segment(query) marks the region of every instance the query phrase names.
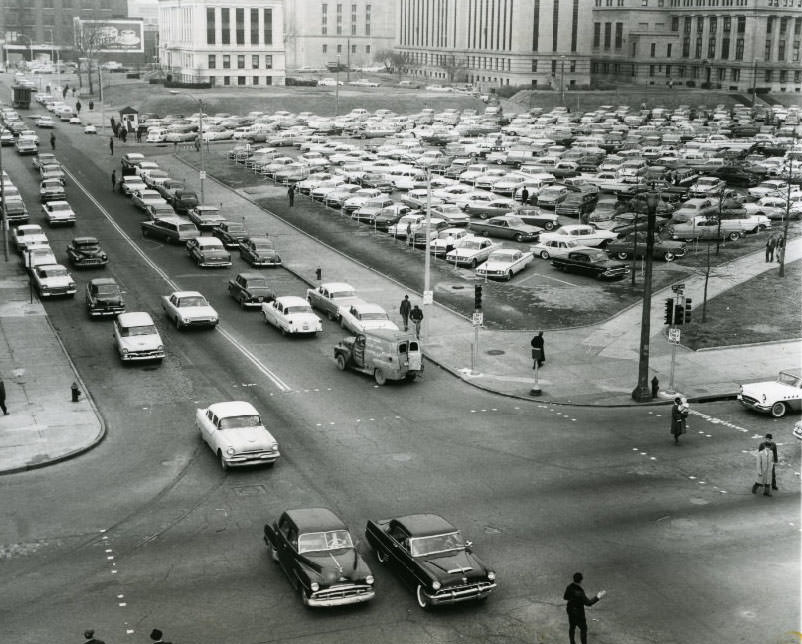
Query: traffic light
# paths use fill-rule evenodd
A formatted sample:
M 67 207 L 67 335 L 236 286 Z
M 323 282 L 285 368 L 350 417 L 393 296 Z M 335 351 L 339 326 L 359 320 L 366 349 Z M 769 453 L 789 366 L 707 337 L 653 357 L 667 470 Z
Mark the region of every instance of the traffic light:
M 674 308 L 674 325 L 681 325 L 685 323 L 684 314 L 684 307 L 680 304 L 676 304 Z
M 665 309 L 664 320 L 666 325 L 673 325 L 673 320 L 672 313 L 673 315 L 674 302 L 673 298 L 666 298 L 665 303 Z
M 685 298 L 684 309 L 684 323 L 688 325 L 691 321 L 692 307 L 692 298 Z
M 480 310 L 482 307 L 482 285 L 475 285 L 474 298 L 474 306 L 475 310 Z

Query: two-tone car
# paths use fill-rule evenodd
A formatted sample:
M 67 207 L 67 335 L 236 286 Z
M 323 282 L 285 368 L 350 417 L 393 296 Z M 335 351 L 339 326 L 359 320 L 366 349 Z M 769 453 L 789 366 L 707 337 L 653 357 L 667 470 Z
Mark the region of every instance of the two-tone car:
M 143 211 L 147 212 L 147 207 L 156 204 L 167 204 L 166 200 L 162 198 L 158 191 L 147 188 L 137 190 L 131 194 L 132 203 L 138 208 Z
M 486 261 L 478 266 L 475 270 L 476 277 L 488 279 L 511 280 L 514 275 L 524 270 L 533 260 L 533 256 L 532 252 L 513 248 L 500 248 L 490 253 Z
M 40 202 L 43 204 L 50 201 L 62 201 L 66 199 L 66 192 L 63 184 L 58 178 L 54 178 L 40 181 Z
M 66 250 L 69 262 L 73 267 L 80 268 L 94 268 L 105 267 L 108 263 L 109 259 L 107 253 L 102 249 L 99 241 L 96 237 L 88 236 L 80 236 L 72 239 L 68 245 Z
M 212 235 L 220 239 L 226 249 L 238 249 L 239 243 L 248 237 L 249 233 L 244 223 L 225 220 L 218 223 L 212 230 Z
M 647 235 L 641 231 L 629 235 L 609 242 L 605 249 L 610 256 L 622 260 L 632 259 L 633 255 L 637 258 L 645 257 L 647 244 Z M 661 259 L 667 262 L 686 256 L 687 248 L 685 242 L 665 239 L 654 237 L 652 255 L 655 259 Z
M 464 266 L 475 267 L 485 261 L 490 254 L 501 247 L 500 243 L 494 242 L 489 239 L 471 235 L 463 238 L 456 243 L 454 248 L 446 253 L 446 260 L 450 263 L 460 266 Z
M 311 306 L 305 299 L 295 296 L 280 296 L 269 302 L 264 302 L 261 307 L 265 323 L 273 326 L 280 331 L 282 335 L 314 335 L 322 331 L 322 322 L 314 313 Z
M 176 291 L 168 295 L 162 297 L 162 308 L 168 319 L 172 321 L 177 330 L 195 327 L 215 328 L 219 322 L 219 316 L 217 312 L 200 292 L 194 291 Z
M 24 253 L 26 249 L 31 245 L 49 245 L 48 238 L 39 224 L 23 224 L 12 228 L 12 242 L 14 247 L 18 253 Z
M 195 424 L 202 438 L 215 454 L 223 470 L 235 467 L 254 465 L 273 465 L 280 456 L 279 444 L 265 426 L 259 413 L 250 403 L 242 401 L 217 402 L 206 408 L 196 409 Z
M 487 236 L 509 239 L 519 242 L 523 242 L 537 240 L 543 229 L 524 223 L 522 219 L 514 214 L 506 214 L 485 220 L 471 222 L 469 227 L 473 234 Z
M 140 226 L 143 237 L 157 239 L 167 243 L 178 244 L 185 244 L 191 239 L 199 237 L 200 233 L 194 224 L 183 218 L 178 216 L 168 216 L 140 222 Z
M 564 240 L 571 239 L 577 241 L 583 245 L 594 247 L 603 247 L 612 240 L 617 239 L 618 235 L 611 231 L 596 228 L 595 226 L 587 224 L 573 224 L 563 226 L 556 230 L 545 232 L 540 235 L 540 241 L 555 240 Z
M 433 606 L 485 599 L 497 586 L 495 571 L 474 554 L 471 541 L 465 540 L 461 532 L 443 517 L 435 514 L 415 514 L 394 518 L 367 522 L 365 532 L 366 539 L 373 549 L 378 562 L 391 568 L 407 586 L 414 590 L 419 608 L 427 609 Z
M 113 328 L 113 339 L 116 350 L 122 362 L 143 361 L 161 361 L 165 356 L 164 344 L 156 326 L 150 314 L 146 312 L 125 312 L 118 314 L 115 318 Z
M 509 213 L 513 213 L 519 208 L 520 204 L 511 199 L 497 197 L 489 200 L 479 200 L 475 198 L 467 202 L 463 208 L 464 211 L 471 216 L 475 216 L 481 219 L 487 219 L 491 217 L 500 216 Z
M 384 308 L 377 304 L 362 301 L 353 303 L 346 307 L 340 307 L 340 324 L 342 328 L 355 334 L 363 334 L 368 330 L 383 329 L 398 330 L 398 326 L 392 321 Z
M 800 412 L 802 408 L 802 371 L 798 368 L 781 370 L 775 380 L 741 385 L 737 398 L 744 407 L 760 413 L 769 414 L 776 418 L 780 418 L 791 412 Z
M 358 551 L 353 539 L 344 522 L 327 508 L 304 508 L 284 511 L 278 520 L 264 526 L 264 541 L 273 559 L 282 569 L 305 606 L 316 607 L 329 607 L 355 604 L 371 600 L 374 596 L 374 578 L 370 569 Z
M 203 204 L 199 204 L 188 210 L 187 215 L 190 220 L 196 225 L 199 230 L 204 231 L 211 231 L 216 227 L 226 220 L 218 207 L 213 205 Z
M 74 225 L 76 222 L 76 214 L 68 202 L 61 200 L 46 201 L 42 206 L 42 212 L 49 226 L 68 225 Z
M 362 301 L 357 295 L 354 287 L 349 284 L 342 282 L 330 282 L 320 284 L 319 287 L 307 289 L 306 296 L 307 302 L 314 308 L 319 310 L 326 315 L 329 320 L 339 320 L 341 309 Z
M 31 278 L 33 286 L 41 298 L 60 296 L 74 296 L 76 292 L 76 284 L 72 277 L 64 266 L 59 264 L 41 264 L 34 267 L 31 271 Z
M 274 246 L 272 240 L 266 235 L 253 235 L 241 240 L 238 245 L 240 257 L 252 267 L 276 267 L 281 266 L 282 262 L 281 258 Z
M 229 295 L 239 304 L 242 309 L 253 308 L 260 308 L 264 302 L 269 302 L 275 299 L 275 293 L 264 276 L 259 273 L 251 272 L 243 272 L 238 274 L 228 281 L 227 290 Z
M 205 236 L 201 236 L 196 238 L 191 239 L 186 242 L 186 252 L 189 257 L 198 267 L 215 268 L 221 268 L 231 266 L 232 262 L 230 253 L 224 246 L 222 241 L 216 237 Z
M 591 247 L 582 245 L 580 242 L 569 239 L 564 240 L 556 239 L 552 240 L 540 241 L 536 244 L 530 247 L 530 251 L 536 256 L 541 258 L 547 260 L 553 257 L 566 257 L 571 251 L 596 250 Z
M 611 259 L 603 249 L 594 248 L 586 251 L 570 251 L 566 257 L 552 257 L 552 266 L 560 271 L 587 275 L 601 280 L 606 279 L 620 279 L 629 274 L 630 270 L 629 266 L 620 261 Z
M 85 300 L 88 313 L 91 318 L 113 317 L 120 313 L 125 312 L 125 306 L 124 293 L 114 278 L 108 277 L 91 279 L 87 284 L 85 290 Z

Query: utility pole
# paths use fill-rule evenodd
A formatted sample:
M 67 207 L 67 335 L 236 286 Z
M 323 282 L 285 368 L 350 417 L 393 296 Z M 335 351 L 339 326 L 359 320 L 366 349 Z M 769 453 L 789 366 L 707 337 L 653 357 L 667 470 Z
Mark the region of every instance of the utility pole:
M 559 58 L 561 58 L 561 77 L 560 81 L 561 95 L 561 102 L 562 106 L 565 106 L 565 84 L 564 80 L 565 68 L 565 56 L 563 55 Z
M 6 211 L 6 207 L 4 189 L 2 150 L 2 146 L 0 146 L 0 211 L 2 214 L 2 229 L 3 237 L 4 259 L 7 263 L 9 259 L 8 254 L 8 225 Z
M 337 65 L 335 83 L 335 117 L 339 115 L 339 84 L 340 62 L 340 52 L 337 55 Z
M 425 228 L 424 261 L 424 285 L 423 296 L 424 318 L 424 336 L 427 342 L 430 338 L 429 334 L 431 313 L 434 308 L 429 305 L 433 304 L 433 295 L 431 291 L 430 277 L 431 254 L 429 251 L 429 246 L 431 226 L 431 167 L 426 167 L 427 187 L 426 210 Z
M 656 212 L 660 195 L 650 191 L 646 196 L 648 215 L 647 234 L 645 254 L 645 263 L 639 352 L 638 375 L 638 383 L 632 393 L 632 398 L 638 402 L 648 402 L 651 398 L 651 391 L 648 378 L 649 370 L 650 339 L 651 303 L 653 252 Z
M 780 254 L 779 261 L 779 270 L 778 274 L 781 278 L 785 276 L 785 252 L 788 242 L 788 231 L 790 215 L 791 196 L 791 186 L 793 163 L 793 158 L 796 147 L 797 138 L 795 136 L 794 144 L 791 148 L 792 152 L 788 159 L 788 170 L 786 179 L 787 183 L 787 191 L 785 209 L 785 214 L 783 222 L 782 245 L 778 250 Z

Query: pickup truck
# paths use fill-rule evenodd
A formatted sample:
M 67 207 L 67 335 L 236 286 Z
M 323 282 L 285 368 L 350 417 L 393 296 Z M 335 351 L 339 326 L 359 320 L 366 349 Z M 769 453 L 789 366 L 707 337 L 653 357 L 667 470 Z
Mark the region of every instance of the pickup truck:
M 553 257 L 552 262 L 553 267 L 560 271 L 583 274 L 600 279 L 619 279 L 624 277 L 631 271 L 627 265 L 619 261 L 610 259 L 604 250 L 578 251 L 571 252 L 565 257 Z

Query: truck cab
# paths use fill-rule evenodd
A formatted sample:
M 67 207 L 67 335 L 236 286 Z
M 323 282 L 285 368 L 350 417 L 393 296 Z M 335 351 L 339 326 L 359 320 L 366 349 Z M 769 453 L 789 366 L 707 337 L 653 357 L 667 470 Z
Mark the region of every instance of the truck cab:
M 385 329 L 376 329 L 344 339 L 334 347 L 334 357 L 340 370 L 350 368 L 373 376 L 378 385 L 384 385 L 387 380 L 403 380 L 412 381 L 423 374 L 423 353 L 419 342 L 414 333 Z

